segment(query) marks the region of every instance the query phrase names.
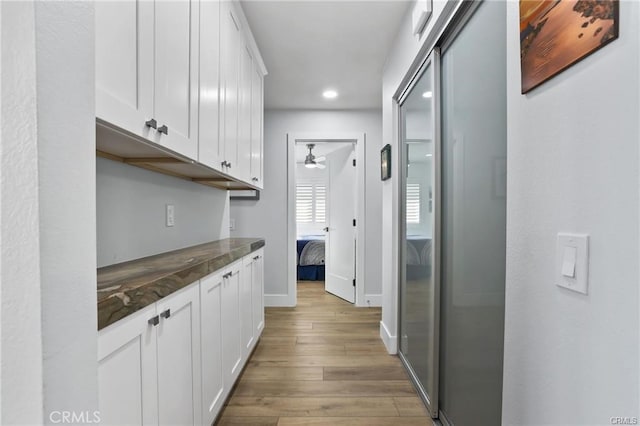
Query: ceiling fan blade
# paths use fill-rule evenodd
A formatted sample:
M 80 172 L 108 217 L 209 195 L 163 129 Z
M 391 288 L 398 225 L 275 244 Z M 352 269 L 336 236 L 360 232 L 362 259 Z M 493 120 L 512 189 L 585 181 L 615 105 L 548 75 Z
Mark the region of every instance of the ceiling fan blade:
M 321 157 L 316 157 L 315 160 L 316 162 L 321 161 L 326 161 L 326 157 L 324 156 L 319 156 Z
M 316 163 L 316 167 L 320 169 L 324 169 L 327 167 L 324 164 L 320 163 Z

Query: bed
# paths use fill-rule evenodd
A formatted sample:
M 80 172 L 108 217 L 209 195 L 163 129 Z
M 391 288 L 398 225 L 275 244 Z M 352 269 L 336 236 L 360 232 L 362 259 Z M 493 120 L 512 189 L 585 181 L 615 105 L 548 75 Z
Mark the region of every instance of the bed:
M 325 239 L 324 235 L 306 235 L 298 237 L 297 242 L 297 280 L 325 281 Z

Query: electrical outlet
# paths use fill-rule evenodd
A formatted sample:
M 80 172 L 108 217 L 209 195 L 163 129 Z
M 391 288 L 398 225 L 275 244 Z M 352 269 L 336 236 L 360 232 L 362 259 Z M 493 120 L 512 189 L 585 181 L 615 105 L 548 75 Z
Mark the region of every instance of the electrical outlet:
M 175 223 L 175 210 L 174 205 L 168 204 L 166 206 L 166 226 L 169 227 L 173 227 Z

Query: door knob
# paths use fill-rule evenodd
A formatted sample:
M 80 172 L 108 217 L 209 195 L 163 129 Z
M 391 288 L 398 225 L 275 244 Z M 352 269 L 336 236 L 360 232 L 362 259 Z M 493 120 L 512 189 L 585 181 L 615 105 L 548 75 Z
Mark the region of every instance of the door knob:
M 329 227 L 326 227 L 322 229 L 326 232 L 329 232 Z

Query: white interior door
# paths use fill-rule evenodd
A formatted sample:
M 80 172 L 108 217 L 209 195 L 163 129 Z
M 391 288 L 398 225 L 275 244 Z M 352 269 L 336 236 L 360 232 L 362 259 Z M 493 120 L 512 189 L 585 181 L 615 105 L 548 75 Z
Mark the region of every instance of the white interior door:
M 327 155 L 327 167 L 329 174 L 328 209 L 328 231 L 326 237 L 326 267 L 325 290 L 352 303 L 355 303 L 355 269 L 356 229 L 354 222 L 356 215 L 356 173 L 353 161 L 355 153 L 353 146 L 346 146 Z

